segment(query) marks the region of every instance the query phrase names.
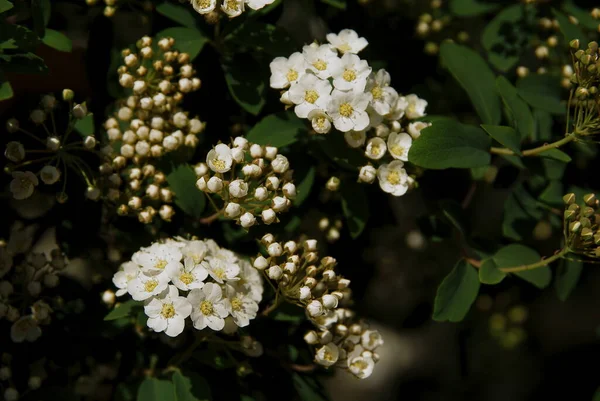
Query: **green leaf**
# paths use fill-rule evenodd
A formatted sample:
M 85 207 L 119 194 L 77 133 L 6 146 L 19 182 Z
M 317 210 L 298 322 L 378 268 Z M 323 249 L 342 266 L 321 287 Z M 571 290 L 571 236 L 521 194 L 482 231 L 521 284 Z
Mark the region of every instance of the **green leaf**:
M 14 94 L 10 83 L 11 82 L 5 81 L 1 83 L 0 84 L 0 101 L 6 100 L 12 98 Z
M 352 238 L 355 239 L 361 234 L 364 229 L 369 217 L 369 213 L 368 200 L 363 186 L 353 181 L 348 180 L 343 182 L 340 189 L 342 198 L 342 208 Z
M 524 8 L 522 4 L 516 4 L 501 10 L 485 28 L 481 36 L 481 41 L 482 45 L 487 52 L 489 61 L 494 67 L 503 72 L 507 72 L 515 66 L 519 60 L 524 47 L 528 41 L 528 33 L 523 31 L 522 27 L 526 25 L 524 21 Z
M 228 89 L 235 101 L 245 110 L 253 115 L 258 115 L 261 111 L 265 104 L 265 84 L 261 76 L 261 67 L 255 59 L 248 55 L 238 54 L 234 59 L 223 64 L 223 68 Z
M 564 194 L 564 187 L 561 181 L 556 180 L 552 180 L 540 195 L 539 200 L 553 206 L 560 207 L 564 204 L 562 198 Z
M 495 85 L 495 76 L 486 63 L 476 52 L 464 46 L 459 45 L 452 43 L 446 42 L 441 45 L 440 54 L 444 64 L 467 93 L 471 101 L 483 123 L 491 125 L 496 125 L 500 123 L 501 117 L 501 112 L 500 99 L 497 93 Z
M 517 90 L 505 77 L 501 76 L 496 79 L 496 86 L 504 104 L 510 112 L 512 119 L 512 125 L 520 134 L 521 139 L 529 138 L 534 139 L 535 135 L 535 121 L 532 113 L 528 105 L 523 99 L 519 97 Z
M 319 382 L 313 377 L 306 375 L 302 375 L 298 373 L 292 373 L 293 382 L 294 386 L 300 397 L 301 401 L 328 401 L 328 398 Z
M 197 178 L 193 169 L 187 164 L 180 164 L 173 167 L 166 178 L 170 188 L 174 191 L 175 200 L 175 204 L 190 217 L 200 218 L 204 210 L 206 201 L 205 194 L 196 187 Z
M 138 390 L 137 397 L 137 401 L 177 401 L 177 397 L 175 391 L 175 387 L 171 382 L 163 380 L 159 380 L 148 376 L 141 384 Z
M 36 34 L 42 39 L 45 35 L 45 28 L 46 24 L 44 23 L 44 19 L 43 0 L 31 0 L 31 9 L 30 9 L 33 22 L 33 29 Z
M 486 125 L 482 124 L 481 127 L 494 139 L 502 145 L 516 153 L 517 155 L 521 155 L 520 146 L 520 138 L 516 131 L 513 128 L 504 126 L 496 126 Z
M 76 121 L 74 125 L 74 129 L 78 132 L 84 137 L 86 137 L 94 134 L 95 129 L 94 122 L 94 118 L 92 112 L 83 118 Z
M 558 269 L 555 282 L 555 286 L 558 297 L 562 302 L 566 301 L 577 284 L 583 269 L 583 262 L 567 259 L 562 259 Z
M 562 91 L 558 77 L 547 75 L 531 74 L 517 81 L 517 89 L 520 96 L 529 104 L 533 107 L 554 114 L 562 115 L 566 113 L 566 105 L 562 101 Z
M 309 195 L 313 185 L 316 172 L 316 168 L 312 165 L 307 168 L 296 170 L 294 176 L 297 183 L 298 183 L 296 189 L 297 195 L 293 202 L 293 206 L 298 206 L 302 204 L 306 199 Z
M 462 17 L 467 17 L 476 16 L 488 13 L 498 8 L 498 4 L 489 4 L 481 3 L 476 0 L 450 0 L 449 7 L 450 5 L 450 10 L 455 16 Z
M 518 185 L 511 193 L 504 205 L 504 214 L 502 228 L 504 236 L 517 241 L 523 240 L 525 234 L 529 235 L 533 229 L 538 220 L 542 218 L 543 214 L 537 203 L 536 199 L 532 197 L 522 185 Z
M 305 135 L 307 131 L 306 127 L 302 120 L 296 117 L 294 113 L 289 111 L 270 115 L 264 118 L 250 130 L 246 137 L 251 142 L 263 145 L 268 145 L 278 147 L 283 147 L 295 143 L 301 135 Z
M 552 115 L 545 111 L 536 108 L 533 112 L 536 128 L 536 136 L 532 139 L 540 141 L 547 141 L 551 140 L 553 135 L 552 130 L 553 122 Z
M 480 285 L 476 269 L 465 261 L 461 259 L 449 274 L 444 278 L 437 291 L 434 306 L 433 319 L 437 321 L 443 321 L 458 322 L 463 320 L 477 296 L 479 291 Z
M 12 3 L 7 0 L 0 0 L 0 13 L 2 13 L 11 9 L 14 7 Z
M 554 15 L 560 26 L 561 31 L 566 40 L 567 45 L 572 39 L 580 39 L 583 43 L 587 42 L 587 38 L 584 33 L 579 26 L 572 24 L 568 17 L 564 14 L 557 10 L 553 8 L 552 11 Z
M 263 22 L 251 20 L 244 23 L 225 38 L 227 44 L 231 44 L 237 47 L 246 46 L 251 48 L 256 51 L 264 52 L 274 57 L 281 56 L 288 56 L 296 50 L 296 45 L 288 33 L 282 28 L 274 25 L 261 23 Z
M 197 29 L 185 27 L 174 27 L 172 28 L 168 28 L 156 34 L 157 39 L 172 37 L 175 41 L 174 49 L 175 48 L 182 52 L 188 53 L 190 57 L 190 60 L 194 60 L 202 50 L 205 44 L 209 41 L 207 37 L 205 37 L 203 33 Z
M 32 53 L 24 53 L 26 54 L 4 55 L 0 54 L 0 69 L 4 72 L 9 72 L 19 74 L 41 74 L 46 73 L 48 69 L 43 60 L 39 57 Z
M 478 167 L 488 165 L 491 159 L 490 151 L 491 139 L 478 127 L 471 126 L 448 120 L 438 122 L 423 130 L 420 137 L 414 141 L 409 151 L 408 159 L 412 164 L 431 169 L 464 168 Z
M 210 388 L 207 381 L 202 377 L 196 374 L 190 374 L 189 377 L 184 376 L 180 371 L 175 371 L 172 376 L 172 380 L 176 396 L 175 400 L 180 401 L 207 401 L 212 399 Z
M 61 32 L 50 29 L 46 29 L 45 35 L 42 39 L 42 42 L 48 46 L 53 48 L 59 51 L 66 52 L 72 52 L 72 41 L 66 36 Z
M 499 283 L 506 277 L 506 273 L 505 273 L 498 269 L 493 259 L 489 258 L 482 261 L 481 266 L 479 270 L 479 279 L 481 283 L 494 285 Z
M 304 310 L 298 306 L 293 304 L 285 303 L 278 307 L 274 313 L 273 318 L 274 320 L 296 324 L 298 324 L 306 320 L 306 316 Z
M 331 6 L 341 10 L 346 10 L 347 4 L 346 0 L 320 0 L 324 3 Z
M 39 38 L 35 33 L 23 26 L 12 24 L 0 23 L 0 39 L 0 49 L 11 50 L 19 49 L 22 52 L 32 52 L 36 50 L 40 42 Z M 8 40 L 3 39 L 8 37 Z
M 196 24 L 196 20 L 193 15 L 191 10 L 194 10 L 190 6 L 185 7 L 180 5 L 173 4 L 170 2 L 166 1 L 156 6 L 156 11 L 161 14 L 175 22 L 186 27 L 191 28 L 195 28 Z
M 132 316 L 135 313 L 143 306 L 142 302 L 131 300 L 126 301 L 126 302 L 119 304 L 111 311 L 104 317 L 104 321 L 110 321 L 124 318 Z
M 46 28 L 50 20 L 51 14 L 51 5 L 50 0 L 41 0 L 41 5 L 44 25 Z
M 564 174 L 567 165 L 563 162 L 552 159 L 546 158 L 542 158 L 542 163 L 545 177 L 551 180 L 561 180 Z
M 552 159 L 560 161 L 565 163 L 569 163 L 572 160 L 570 156 L 564 152 L 558 149 L 551 149 L 549 150 L 538 154 L 539 157 Z
M 511 244 L 499 250 L 493 257 L 494 262 L 498 268 L 503 268 L 516 267 L 536 263 L 541 260 L 541 256 L 534 250 L 523 245 L 517 244 Z M 550 284 L 551 278 L 551 271 L 548 265 L 540 268 L 514 273 L 517 276 L 541 289 L 545 288 Z
M 599 22 L 591 16 L 590 12 L 582 9 L 575 5 L 572 0 L 567 0 L 562 7 L 565 12 L 569 15 L 574 16 L 579 22 L 583 26 L 588 29 L 595 31 L 598 29 Z
M 341 167 L 355 172 L 359 167 L 365 164 L 364 155 L 356 149 L 348 147 L 343 135 L 313 135 L 311 138 L 311 143 L 314 144 L 317 149 L 325 153 L 327 157 L 328 157 Z

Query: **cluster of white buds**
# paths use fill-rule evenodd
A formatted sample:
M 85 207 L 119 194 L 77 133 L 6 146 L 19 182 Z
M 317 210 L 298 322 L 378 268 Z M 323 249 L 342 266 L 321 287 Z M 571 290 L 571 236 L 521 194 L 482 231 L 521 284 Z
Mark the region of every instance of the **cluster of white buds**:
M 244 12 L 246 6 L 253 10 L 259 10 L 272 3 L 276 0 L 199 0 L 190 0 L 193 7 L 198 13 L 203 15 L 212 16 L 217 13 L 219 9 L 231 19 L 240 15 Z M 218 2 L 220 3 L 220 7 L 218 7 Z
M 9 119 L 6 123 L 6 130 L 11 134 L 20 136 L 6 144 L 4 155 L 8 162 L 3 170 L 13 178 L 10 184 L 10 190 L 14 199 L 21 200 L 31 197 L 40 182 L 50 187 L 60 182 L 61 190 L 56 193 L 57 202 L 64 203 L 68 198 L 66 191 L 66 176 L 64 169 L 69 168 L 78 174 L 89 185 L 94 186 L 90 168 L 82 157 L 82 152 L 93 152 L 97 144 L 96 138 L 92 135 L 82 137 L 80 133 L 74 133 L 76 123 L 88 115 L 88 111 L 85 103 L 79 104 L 73 102 L 74 92 L 66 88 L 63 92 L 63 98 L 68 108 L 68 116 L 55 115 L 55 110 L 61 109 L 63 105 L 51 94 L 43 96 L 38 107 L 30 112 L 29 121 L 22 125 L 16 118 Z
M 337 34 L 327 34 L 328 44 L 313 44 L 304 46 L 302 53 L 296 52 L 288 58 L 278 57 L 271 62 L 271 87 L 282 90 L 281 101 L 293 109 L 298 117 L 310 120 L 314 131 L 320 134 L 327 134 L 333 128 L 344 133 L 345 142 L 351 147 L 361 150 L 370 163 L 360 169 L 358 181 L 371 184 L 377 177 L 382 190 L 395 196 L 403 195 L 414 183 L 403 167 L 413 140 L 418 138 L 422 130 L 431 124 L 415 120 L 425 116 L 427 102 L 415 95 L 400 96 L 390 85 L 391 79 L 389 73 L 382 69 L 374 73 L 366 60 L 361 60 L 357 54 L 369 44 L 353 30 L 346 29 Z
M 178 237 L 164 242 L 157 242 L 134 253 L 131 260 L 124 263 L 113 278 L 113 282 L 119 289 L 115 295 L 120 296 L 128 293 L 135 301 L 144 301 L 144 310 L 148 318 L 147 326 L 156 332 L 163 332 L 172 338 L 182 334 L 189 316 L 195 329 L 202 330 L 206 328 L 227 333 L 234 333 L 240 327 L 248 326 L 251 320 L 255 318 L 262 298 L 263 290 L 262 278 L 250 263 L 229 250 L 221 248 L 212 240 L 188 240 Z
M 10 338 L 14 343 L 35 342 L 42 334 L 41 326 L 50 324 L 52 309 L 48 303 L 48 298 L 43 296 L 44 288 L 55 288 L 59 283 L 58 273 L 66 267 L 68 261 L 59 249 L 53 249 L 49 254 L 32 251 L 32 241 L 38 227 L 34 225 L 26 226 L 20 222 L 15 222 L 12 227 L 8 241 L 0 240 L 0 320 L 5 319 L 12 323 L 10 331 Z
M 350 281 L 337 274 L 334 269 L 337 262 L 333 257 L 327 256 L 319 259 L 316 240 L 277 242 L 273 234 L 267 234 L 260 240 L 266 248 L 266 256 L 260 255 L 253 260 L 254 267 L 263 272 L 266 277 L 276 283 L 278 295 L 282 297 L 288 302 L 304 308 L 307 315 L 316 328 L 305 334 L 305 341 L 314 347 L 316 363 L 328 367 L 333 365 L 343 367 L 359 378 L 366 378 L 372 373 L 375 363 L 380 357 L 373 351 L 384 342 L 379 333 L 368 329 L 366 325 L 355 318 L 354 312 L 346 308 L 351 302 Z
M 292 181 L 292 172 L 288 158 L 278 153 L 278 148 L 249 143 L 244 137 L 236 137 L 232 141 L 230 146 L 222 143 L 217 145 L 207 153 L 206 163 L 200 163 L 194 167 L 198 178 L 196 186 L 212 198 L 217 197 L 221 200 L 219 206 L 213 202 L 217 209 L 217 215 L 222 215 L 239 223 L 243 228 L 249 228 L 258 222 L 257 216 L 265 224 L 271 224 L 278 221 L 277 214 L 287 211 L 291 207 L 291 202 L 296 196 L 296 188 Z

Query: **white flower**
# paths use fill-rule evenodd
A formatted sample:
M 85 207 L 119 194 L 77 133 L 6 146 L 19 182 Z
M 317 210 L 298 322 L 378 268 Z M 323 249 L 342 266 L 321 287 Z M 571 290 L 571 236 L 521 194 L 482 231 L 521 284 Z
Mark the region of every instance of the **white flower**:
M 147 326 L 156 332 L 163 332 L 171 337 L 175 337 L 183 332 L 185 325 L 185 319 L 191 314 L 192 306 L 188 300 L 184 297 L 179 296 L 179 292 L 175 286 L 170 285 L 167 291 L 162 295 L 151 300 L 144 308 L 145 314 L 149 317 L 147 321 Z
M 289 98 L 296 106 L 294 110 L 297 116 L 301 118 L 306 118 L 312 110 L 326 108 L 330 100 L 330 96 L 332 89 L 332 87 L 328 80 L 322 80 L 311 74 L 305 74 L 297 83 L 292 85 L 288 92 L 289 94 Z
M 365 144 L 366 138 L 366 132 L 364 131 L 349 131 L 345 133 L 344 134 L 344 138 L 346 142 L 349 146 L 353 148 L 357 148 Z
M 246 3 L 251 9 L 256 10 L 261 9 L 267 5 L 271 4 L 275 1 L 273 0 L 246 0 Z
M 426 115 L 425 110 L 428 104 L 427 100 L 421 99 L 417 95 L 412 94 L 405 97 L 405 99 L 408 104 L 405 110 L 406 117 L 409 119 L 414 119 L 422 117 Z
M 144 272 L 151 275 L 158 274 L 165 272 L 169 275 L 174 271 L 179 269 L 180 262 L 182 258 L 182 253 L 178 246 L 177 246 L 172 243 L 154 243 L 149 247 L 143 248 L 139 251 L 133 254 L 132 259 L 133 262 L 141 266 Z
M 242 227 L 247 228 L 248 228 L 255 224 L 256 220 L 255 216 L 250 213 L 251 212 L 245 212 L 240 218 L 240 223 Z
M 309 113 L 307 117 L 311 120 L 312 127 L 315 131 L 315 132 L 320 134 L 324 134 L 328 133 L 331 129 L 331 120 L 327 114 L 322 110 L 314 109 Z
M 361 343 L 362 347 L 368 350 L 373 351 L 384 343 L 383 339 L 381 335 L 378 331 L 374 330 L 365 330 L 361 336 Z
M 39 184 L 38 178 L 30 171 L 23 172 L 19 171 L 15 171 L 11 173 L 13 178 L 10 184 L 10 189 L 12 193 L 14 198 L 18 200 L 26 199 L 32 195 L 34 191 L 34 187 Z
M 396 133 L 394 132 L 389 135 L 387 143 L 387 147 L 392 157 L 396 159 L 404 161 L 408 161 L 408 153 L 410 148 L 412 144 L 412 140 L 411 136 L 405 133 Z
M 205 14 L 209 13 L 215 9 L 216 7 L 216 0 L 191 0 L 191 3 L 193 7 L 197 12 L 201 14 Z
M 369 95 L 363 93 L 349 92 L 345 92 L 334 90 L 332 94 L 332 99 L 327 110 L 334 123 L 335 128 L 343 132 L 347 132 L 351 130 L 360 131 L 366 128 L 369 124 L 369 118 L 366 111 L 369 101 Z
M 368 165 L 361 167 L 358 180 L 360 182 L 369 183 L 367 184 L 373 183 L 376 178 L 377 174 L 377 171 L 374 166 Z
M 345 54 L 341 59 L 339 65 L 336 66 L 332 72 L 333 80 L 333 86 L 339 90 L 353 90 L 357 92 L 361 92 L 365 89 L 367 81 L 372 69 L 371 68 L 366 60 L 362 60 L 354 54 Z
M 365 152 L 365 155 L 369 158 L 374 160 L 378 160 L 382 158 L 385 154 L 387 150 L 386 144 L 384 140 L 378 137 L 370 139 L 367 144 Z
M 130 261 L 127 261 L 121 265 L 119 271 L 116 272 L 112 280 L 114 285 L 119 289 L 116 293 L 116 296 L 121 296 L 127 293 L 127 289 L 129 282 L 136 278 L 140 272 L 140 267 L 136 264 Z
M 338 67 L 340 60 L 337 54 L 330 45 L 324 44 L 325 45 L 317 46 L 307 45 L 303 47 L 303 54 L 307 64 L 307 68 L 314 73 L 317 77 L 325 80 L 332 76 L 332 71 Z
M 40 174 L 41 181 L 48 185 L 51 185 L 57 182 L 60 177 L 60 172 L 56 167 L 48 165 L 46 165 L 41 169 Z
M 396 121 L 402 118 L 405 114 L 406 110 L 409 105 L 406 97 L 397 97 L 396 101 L 392 108 L 390 112 L 386 117 L 389 120 Z
M 397 103 L 398 95 L 396 91 L 390 86 L 391 78 L 389 73 L 383 69 L 381 69 L 375 74 L 371 74 L 367 82 L 366 91 L 370 92 L 372 96 L 371 107 L 379 114 L 383 116 L 388 114 Z
M 22 317 L 12 324 L 10 333 L 12 341 L 16 343 L 20 343 L 26 341 L 31 342 L 35 341 L 41 336 L 42 332 L 38 325 L 37 321 L 32 315 L 28 315 Z
M 185 245 L 181 249 L 182 256 L 185 258 L 191 258 L 196 265 L 202 262 L 207 254 L 208 250 L 207 246 L 204 241 L 193 240 L 191 241 L 186 241 Z
M 408 133 L 413 137 L 411 138 L 416 139 L 420 137 L 421 133 L 422 130 L 432 125 L 429 123 L 420 121 L 416 121 L 418 122 L 409 123 L 408 128 Z
M 240 327 L 244 327 L 249 325 L 249 321 L 256 317 L 259 307 L 257 303 L 248 295 L 238 291 L 233 286 L 227 285 L 226 288 L 226 294 L 231 306 L 230 312 L 236 324 Z
M 232 149 L 232 156 L 233 160 L 237 163 L 241 163 L 244 159 L 245 155 L 245 152 L 243 148 L 239 147 L 235 147 L 233 148 Z
M 239 265 L 215 258 L 211 258 L 209 262 L 204 261 L 202 264 L 207 271 L 210 276 L 217 282 L 221 284 L 225 281 L 236 280 L 240 279 L 239 278 L 240 269 Z
M 241 280 L 235 283 L 237 288 L 244 287 L 251 299 L 258 303 L 262 300 L 262 295 L 264 290 L 263 285 L 263 278 L 261 274 L 249 262 L 244 260 L 240 260 L 239 262 L 241 269 Z
M 334 365 L 338 361 L 339 355 L 339 350 L 337 346 L 333 343 L 328 344 L 324 345 L 316 351 L 315 358 L 315 362 L 321 365 L 326 367 Z
M 282 190 L 285 196 L 290 199 L 294 199 L 297 196 L 296 187 L 293 183 L 289 182 L 285 184 L 284 185 L 282 189 Z
M 292 84 L 297 82 L 305 73 L 307 66 L 304 56 L 300 53 L 297 52 L 292 54 L 289 58 L 281 57 L 276 57 L 270 64 L 271 75 L 270 80 L 270 86 L 275 89 L 283 89 L 288 87 Z
M 223 144 L 217 144 L 216 147 L 208 152 L 206 162 L 210 169 L 218 173 L 224 173 L 230 170 L 233 162 L 233 159 L 231 149 L 227 145 Z
M 361 379 L 364 379 L 368 377 L 372 374 L 375 364 L 372 358 L 368 357 L 361 356 L 357 356 L 348 360 L 348 368 L 352 374 Z
M 325 294 L 322 298 L 322 302 L 325 308 L 328 309 L 333 309 L 337 307 L 338 305 L 338 299 L 336 296 L 329 294 Z
M 403 162 L 399 160 L 396 160 L 388 164 L 381 165 L 377 172 L 380 186 L 382 190 L 395 196 L 400 196 L 406 193 L 409 187 L 408 175 L 403 167 Z
M 224 318 L 228 316 L 230 308 L 230 304 L 227 300 L 222 298 L 222 290 L 218 284 L 210 283 L 206 283 L 202 289 L 195 289 L 190 292 L 187 297 L 192 306 L 191 318 L 196 329 L 201 330 L 208 326 L 211 329 L 217 331 L 222 330 L 225 324 Z
M 248 183 L 240 179 L 236 179 L 236 180 L 231 181 L 228 187 L 230 195 L 235 198 L 241 198 L 245 197 L 248 193 Z
M 324 330 L 328 329 L 337 322 L 341 319 L 336 313 L 339 309 L 334 310 L 330 310 L 324 313 L 323 315 L 313 318 L 313 323 L 317 325 L 320 329 Z
M 309 287 L 307 286 L 301 286 L 299 290 L 299 299 L 302 300 L 308 299 L 311 295 L 311 291 Z
M 208 272 L 202 264 L 196 263 L 194 259 L 190 257 L 186 257 L 184 260 L 184 264 L 179 264 L 179 270 L 174 271 L 171 278 L 174 285 L 179 289 L 183 291 L 187 291 L 198 288 L 202 288 L 204 281 L 208 276 Z
M 221 7 L 222 11 L 224 12 L 231 18 L 239 16 L 244 10 L 244 0 L 223 0 Z
M 289 162 L 287 158 L 287 157 L 278 154 L 275 158 L 271 163 L 271 166 L 273 170 L 277 173 L 284 173 L 288 170 L 289 166 Z
M 327 40 L 338 50 L 342 53 L 352 53 L 357 54 L 362 50 L 368 45 L 368 41 L 364 38 L 359 38 L 357 33 L 353 30 L 347 29 L 343 29 L 338 35 L 331 33 L 326 36 Z
M 271 206 L 276 212 L 280 212 L 284 211 L 289 207 L 290 203 L 290 202 L 287 198 L 279 196 L 275 196 L 272 201 Z
M 25 155 L 25 151 L 24 146 L 19 142 L 15 141 L 11 141 L 6 144 L 5 157 L 13 162 L 18 162 L 24 159 Z
M 143 274 L 139 274 L 136 278 L 128 282 L 127 290 L 134 300 L 138 301 L 142 301 L 162 293 L 167 288 L 169 281 L 169 277 L 165 274 L 161 274 L 150 276 Z

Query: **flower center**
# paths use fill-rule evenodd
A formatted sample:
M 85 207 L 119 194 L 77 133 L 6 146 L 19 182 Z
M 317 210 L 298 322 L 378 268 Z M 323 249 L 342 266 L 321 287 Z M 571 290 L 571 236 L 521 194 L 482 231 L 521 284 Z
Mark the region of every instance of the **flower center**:
M 237 1 L 235 0 L 226 0 L 226 8 L 229 10 L 237 10 L 239 7 L 239 5 Z
M 163 304 L 161 312 L 161 314 L 165 319 L 169 319 L 175 316 L 175 309 L 172 303 L 170 304 Z
M 194 276 L 190 273 L 182 273 L 179 278 L 183 283 L 187 285 L 191 284 L 194 280 Z
M 355 70 L 351 69 L 346 69 L 342 75 L 343 79 L 347 81 L 347 82 L 351 82 L 355 80 L 356 78 L 356 74 Z
M 327 63 L 321 59 L 317 59 L 313 64 L 313 65 L 317 70 L 322 71 L 326 69 L 327 67 Z
M 404 154 L 405 148 L 401 146 L 396 144 L 397 145 L 392 145 L 390 149 L 392 154 L 397 155 L 395 156 L 400 156 Z
M 200 307 L 201 313 L 206 316 L 211 315 L 213 312 L 213 306 L 212 302 L 206 300 L 201 302 Z
M 27 189 L 34 184 L 27 178 L 21 178 L 19 181 L 21 186 L 23 189 Z
M 326 118 L 322 116 L 316 119 L 316 125 L 320 128 L 324 128 L 326 120 Z
M 158 259 L 160 260 L 157 260 L 154 266 L 157 269 L 164 269 L 166 267 L 167 263 L 167 261 L 163 259 Z
M 344 43 L 338 47 L 338 51 L 339 50 L 343 53 L 350 51 L 351 49 L 350 45 L 348 43 Z
M 383 94 L 383 91 L 381 87 L 379 86 L 374 86 L 376 87 L 372 88 L 371 93 L 374 99 L 376 100 L 381 98 Z
M 324 360 L 331 362 L 335 361 L 334 360 L 333 354 L 328 350 L 325 350 L 323 357 Z
M 242 308 L 242 302 L 239 298 L 235 297 L 237 298 L 233 298 L 231 302 L 232 309 L 236 311 L 240 311 Z
M 376 156 L 380 154 L 381 152 L 381 146 L 378 144 L 373 144 L 371 147 L 371 153 Z
M 349 103 L 342 103 L 339 108 L 339 113 L 344 117 L 351 117 L 354 111 L 352 105 Z
M 198 2 L 199 7 L 205 9 L 211 7 L 211 1 L 209 0 L 197 0 Z
M 149 280 L 145 282 L 144 287 L 144 288 L 146 292 L 151 292 L 155 290 L 155 289 L 158 285 L 158 281 L 156 280 Z
M 359 370 L 364 370 L 368 367 L 368 363 L 365 361 L 361 359 L 359 359 L 352 363 L 352 367 L 353 367 Z
M 401 180 L 400 174 L 396 171 L 393 171 L 389 173 L 387 177 L 387 181 L 393 185 L 397 185 L 400 184 Z
M 290 69 L 287 74 L 286 76 L 288 81 L 290 82 L 294 81 L 298 79 L 298 72 L 293 69 Z
M 311 104 L 313 104 L 318 100 L 319 96 L 319 94 L 314 90 L 307 90 L 305 93 L 305 101 Z
M 213 268 L 213 272 L 216 277 L 222 280 L 223 279 L 226 277 L 225 271 L 223 268 L 219 267 L 214 269 Z
M 214 168 L 218 170 L 222 170 L 226 168 L 226 164 L 225 161 L 218 158 L 216 158 L 211 162 Z

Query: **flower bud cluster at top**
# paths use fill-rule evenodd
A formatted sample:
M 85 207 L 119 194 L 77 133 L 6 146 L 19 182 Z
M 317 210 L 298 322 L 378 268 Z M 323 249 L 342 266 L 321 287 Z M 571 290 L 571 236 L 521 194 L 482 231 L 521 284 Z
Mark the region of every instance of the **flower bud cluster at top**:
M 194 150 L 199 143 L 198 134 L 204 131 L 205 125 L 196 117 L 192 118 L 180 107 L 185 94 L 199 89 L 201 85 L 190 62 L 189 54 L 174 50 L 175 42 L 172 38 L 161 38 L 154 46 L 151 37 L 144 37 L 137 42 L 137 54 L 127 49 L 123 51 L 124 64 L 118 68 L 120 85 L 133 91 L 132 95 L 121 101 L 116 114 L 104 123 L 109 143 L 103 150 L 107 161 L 99 168 L 104 178 L 105 197 L 118 204 L 118 214 L 136 214 L 142 223 L 151 223 L 157 213 L 164 221 L 170 221 L 174 213 L 172 204 L 173 195 L 165 180 L 165 175 L 157 165 L 161 157 L 170 152 L 182 152 Z
M 600 202 L 594 194 L 588 194 L 583 197 L 583 205 L 576 204 L 576 195 L 571 193 L 564 196 L 563 199 L 566 205 L 564 213 L 564 230 L 565 242 L 570 252 L 597 259 L 600 258 L 600 214 L 598 210 Z
M 246 5 L 253 10 L 258 10 L 263 8 L 267 5 L 271 4 L 276 0 L 190 0 L 193 7 L 199 14 L 206 15 L 209 22 L 216 22 L 218 19 L 218 13 L 219 9 L 230 18 L 239 17 L 245 10 Z
M 196 185 L 199 189 L 207 194 L 219 214 L 227 218 L 234 220 L 244 228 L 249 228 L 258 222 L 258 217 L 265 224 L 271 224 L 278 221 L 277 215 L 288 210 L 291 206 L 291 202 L 296 196 L 296 188 L 292 180 L 292 172 L 288 158 L 278 153 L 278 148 L 249 143 L 244 137 L 237 137 L 232 140 L 231 145 L 219 144 L 209 151 L 206 158 L 206 163 L 201 163 L 195 166 L 195 171 L 198 177 Z
M 328 256 L 320 258 L 318 253 L 316 240 L 277 242 L 273 234 L 266 234 L 261 240 L 267 251 L 267 256 L 258 255 L 253 262 L 254 267 L 262 271 L 267 278 L 275 282 L 277 287 L 277 297 L 283 297 L 286 301 L 304 308 L 307 315 L 316 328 L 305 334 L 305 341 L 314 347 L 316 363 L 327 367 L 335 365 L 346 369 L 360 379 L 370 376 L 379 357 L 375 352 L 376 348 L 384 342 L 377 331 L 368 329 L 367 325 L 355 317 L 354 312 L 347 307 L 352 303 L 351 291 L 349 287 L 350 281 L 337 274 L 334 269 L 337 262 L 333 257 Z
M 359 170 L 358 181 L 372 184 L 377 177 L 382 190 L 395 196 L 401 196 L 415 183 L 403 167 L 408 160 L 408 153 L 414 139 L 418 138 L 422 130 L 431 124 L 417 120 L 425 115 L 427 102 L 413 94 L 401 97 L 390 85 L 391 78 L 389 73 L 382 69 L 374 73 L 366 60 L 361 60 L 358 55 L 369 43 L 352 30 L 344 29 L 338 34 L 327 34 L 328 44 L 314 44 L 304 46 L 302 52 L 293 53 L 289 58 L 277 57 L 270 64 L 271 73 L 270 86 L 282 90 L 281 101 L 289 107 L 293 106 L 297 117 L 310 120 L 314 131 L 319 134 L 327 134 L 333 128 L 344 133 L 345 142 L 351 147 L 362 150 L 369 163 Z
M 598 42 L 593 41 L 588 43 L 585 50 L 581 48 L 579 40 L 574 40 L 570 42 L 573 61 L 572 73 L 570 79 L 573 85 L 573 90 L 574 96 L 571 100 L 571 105 L 574 105 L 573 125 L 576 132 L 582 135 L 592 135 L 600 132 L 600 115 L 597 108 L 600 107 L 600 95 L 599 91 L 600 81 L 600 55 Z

